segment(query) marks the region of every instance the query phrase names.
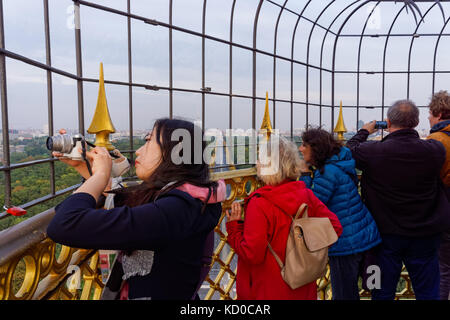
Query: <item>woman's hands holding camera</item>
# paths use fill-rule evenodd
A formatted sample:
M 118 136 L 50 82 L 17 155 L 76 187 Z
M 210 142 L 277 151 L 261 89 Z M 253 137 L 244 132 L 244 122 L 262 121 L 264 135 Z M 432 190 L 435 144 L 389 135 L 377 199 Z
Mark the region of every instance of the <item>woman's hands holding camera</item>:
M 111 179 L 112 159 L 107 149 L 103 147 L 96 147 L 86 152 L 86 158 L 90 164 L 92 173 L 92 177 L 89 172 L 85 161 L 75 160 L 67 158 L 60 152 L 52 152 L 52 155 L 58 158 L 62 162 L 72 167 L 82 176 L 88 180 L 74 193 L 81 192 L 85 192 L 90 194 L 97 200 L 102 192 L 110 189 L 111 185 Z M 125 157 L 117 150 L 113 152 L 120 158 L 113 160 L 119 162 L 124 161 Z M 62 129 L 58 132 L 61 134 L 65 134 L 66 130 Z M 79 150 L 80 154 L 83 150 Z
M 93 175 L 98 174 L 103 175 L 109 179 L 111 172 L 112 164 L 112 160 L 110 155 L 106 148 L 102 147 L 96 147 L 86 152 L 86 157 L 92 164 L 91 166 Z
M 74 168 L 82 177 L 86 179 L 90 177 L 90 175 L 85 161 L 75 160 L 73 160 L 64 156 L 64 154 L 53 150 L 52 155 L 62 162 Z M 64 129 L 60 129 L 58 134 L 66 134 L 66 130 Z M 83 151 L 81 150 L 77 150 L 81 153 Z M 91 163 L 90 162 L 92 168 L 92 161 Z
M 91 167 L 92 171 L 92 176 L 88 178 L 82 186 L 75 191 L 75 193 L 87 193 L 94 197 L 96 201 L 97 201 L 102 193 L 106 190 L 110 189 L 111 183 L 111 172 L 112 162 L 111 157 L 109 153 L 106 148 L 102 147 L 96 147 L 86 152 L 86 158 L 92 163 Z

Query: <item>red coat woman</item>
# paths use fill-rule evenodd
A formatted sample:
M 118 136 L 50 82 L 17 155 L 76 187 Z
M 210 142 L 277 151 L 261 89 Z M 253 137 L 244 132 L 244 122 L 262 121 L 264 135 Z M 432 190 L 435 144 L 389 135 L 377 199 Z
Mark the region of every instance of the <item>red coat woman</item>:
M 227 212 L 228 221 L 226 225 L 228 236 L 228 242 L 238 255 L 238 267 L 236 282 L 237 298 L 245 300 L 317 300 L 317 288 L 315 281 L 294 290 L 293 291 L 281 277 L 280 268 L 267 246 L 268 241 L 283 262 L 285 258 L 286 244 L 292 220 L 285 213 L 294 216 L 302 203 L 308 203 L 308 216 L 313 217 L 325 217 L 329 218 L 338 236 L 342 233 L 342 228 L 337 216 L 324 205 L 303 182 L 295 181 L 299 173 L 300 158 L 294 144 L 280 137 L 278 159 L 272 163 L 279 163 L 279 167 L 275 174 L 262 175 L 261 165 L 257 164 L 258 176 L 267 185 L 252 193 L 246 200 L 244 207 L 245 211 L 245 221 L 240 220 L 240 203 L 233 203 L 231 213 Z

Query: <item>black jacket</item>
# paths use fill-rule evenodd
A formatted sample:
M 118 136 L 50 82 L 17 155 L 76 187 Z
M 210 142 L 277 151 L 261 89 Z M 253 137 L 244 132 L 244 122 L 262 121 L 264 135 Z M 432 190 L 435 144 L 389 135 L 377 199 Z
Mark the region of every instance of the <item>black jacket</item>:
M 131 208 L 124 206 L 109 210 L 95 209 L 96 205 L 95 199 L 87 193 L 77 193 L 70 196 L 55 208 L 56 213 L 47 230 L 48 236 L 56 242 L 76 248 L 130 250 L 154 250 L 154 260 L 151 273 L 146 276 L 137 276 L 129 278 L 129 298 L 150 297 L 154 299 L 179 299 L 186 300 L 191 299 L 198 284 L 205 241 L 208 234 L 218 223 L 221 213 L 221 203 L 208 204 L 203 215 L 201 212 L 202 202 L 179 190 L 172 190 L 161 196 L 157 201 Z
M 348 141 L 347 145 L 350 149 L 356 162 L 356 167 L 363 171 L 361 183 L 362 198 L 373 216 L 381 233 L 416 237 L 432 235 L 440 232 L 449 227 L 450 221 L 450 207 L 441 189 L 439 174 L 445 159 L 445 149 L 440 142 L 432 140 L 422 140 L 414 129 L 402 129 L 389 134 L 380 141 L 366 141 L 369 134 L 368 130 L 362 129 Z

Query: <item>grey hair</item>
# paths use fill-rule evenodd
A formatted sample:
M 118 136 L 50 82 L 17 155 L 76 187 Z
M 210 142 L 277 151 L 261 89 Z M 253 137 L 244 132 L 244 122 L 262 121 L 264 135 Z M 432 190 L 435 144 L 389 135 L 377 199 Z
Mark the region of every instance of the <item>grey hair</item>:
M 258 163 L 257 166 L 257 177 L 267 185 L 275 185 L 279 184 L 285 180 L 296 180 L 300 175 L 300 171 L 301 159 L 296 144 L 284 137 L 279 135 L 271 135 L 271 143 L 274 144 L 276 152 L 267 157 L 271 166 L 277 166 L 271 170 L 267 170 L 272 174 L 268 173 L 264 174 L 261 169 L 269 166 Z
M 394 103 L 388 110 L 387 117 L 393 127 L 402 128 L 415 128 L 419 123 L 419 110 L 415 103 L 410 100 L 399 100 Z

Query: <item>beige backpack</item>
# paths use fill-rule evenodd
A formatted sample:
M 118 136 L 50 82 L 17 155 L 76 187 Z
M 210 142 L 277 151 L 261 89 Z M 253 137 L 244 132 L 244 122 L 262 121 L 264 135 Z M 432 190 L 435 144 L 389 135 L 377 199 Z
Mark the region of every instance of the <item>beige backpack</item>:
M 328 260 L 328 247 L 337 241 L 338 237 L 329 219 L 324 217 L 308 217 L 308 206 L 304 202 L 299 208 L 294 219 L 280 208 L 292 221 L 286 247 L 286 256 L 284 264 L 268 242 L 268 248 L 274 256 L 281 269 L 281 275 L 285 282 L 289 285 L 291 289 L 295 289 L 312 282 L 323 276 L 325 273 Z

